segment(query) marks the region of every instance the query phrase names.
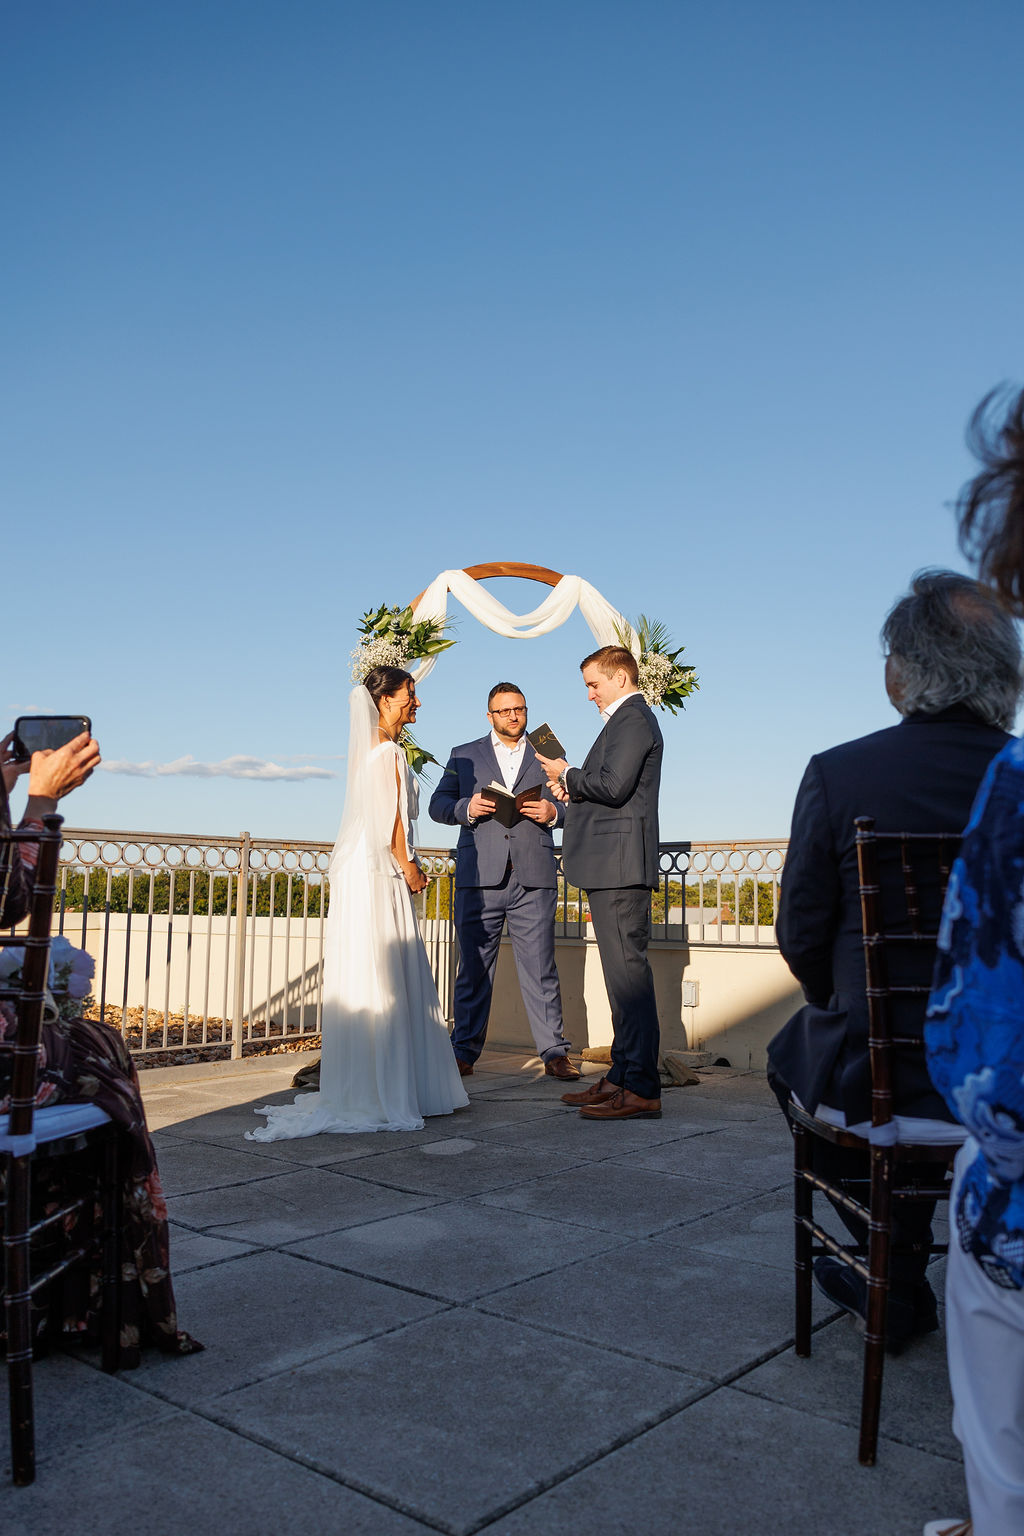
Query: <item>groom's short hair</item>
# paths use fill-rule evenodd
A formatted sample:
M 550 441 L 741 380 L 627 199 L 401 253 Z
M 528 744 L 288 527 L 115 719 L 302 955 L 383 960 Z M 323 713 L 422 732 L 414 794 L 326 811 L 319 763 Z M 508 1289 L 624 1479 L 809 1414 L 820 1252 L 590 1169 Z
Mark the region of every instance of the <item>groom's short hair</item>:
M 584 658 L 580 665 L 580 671 L 594 663 L 606 677 L 612 677 L 618 670 L 624 670 L 634 686 L 638 684 L 638 664 L 632 652 L 622 646 L 606 645 Z
M 517 684 L 506 681 L 495 684 L 489 691 L 487 702 L 489 712 L 495 696 L 505 693 L 513 693 L 525 699 L 522 689 Z

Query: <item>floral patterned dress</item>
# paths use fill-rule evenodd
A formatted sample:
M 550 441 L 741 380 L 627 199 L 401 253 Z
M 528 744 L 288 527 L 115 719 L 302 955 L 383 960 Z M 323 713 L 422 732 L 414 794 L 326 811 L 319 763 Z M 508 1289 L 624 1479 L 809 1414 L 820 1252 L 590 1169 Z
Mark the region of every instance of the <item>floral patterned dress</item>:
M 121 1036 L 105 1024 L 80 1018 L 44 1021 L 36 1103 L 40 1106 L 64 1101 L 93 1102 L 120 1128 L 123 1184 L 123 1246 L 121 1260 L 121 1328 L 119 1368 L 138 1365 L 141 1347 L 150 1343 L 168 1353 L 191 1354 L 204 1347 L 179 1328 L 170 1271 L 167 1212 L 134 1064 Z M 88 1335 L 97 1332 L 100 1292 L 100 1271 L 87 1272 L 79 1265 L 66 1276 L 58 1309 L 40 1309 L 34 1319 L 35 1336 L 41 1341 L 56 1324 L 64 1335 Z M 8 928 L 22 919 L 27 909 L 35 848 L 0 845 L 14 854 L 8 862 L 0 853 L 0 924 Z M 35 1209 L 48 1212 L 56 1209 L 76 1192 L 69 1158 L 54 1170 L 41 1158 L 36 1165 Z M 9 1109 L 10 1054 L 0 1050 L 0 1114 Z M 13 1007 L 0 1001 L 0 1041 L 13 1040 L 16 1022 Z M 0 837 L 11 828 L 7 798 L 0 780 Z M 100 1212 L 88 1207 L 74 1222 L 96 1223 Z M 64 1235 L 75 1242 L 84 1235 L 74 1224 Z
M 1024 741 L 1016 738 L 994 758 L 978 794 L 948 888 L 939 940 L 939 955 L 925 1033 L 930 1074 L 954 1114 L 970 1130 L 972 1158 L 960 1181 L 954 1218 L 960 1244 L 996 1286 L 1018 1291 L 1024 1288 Z

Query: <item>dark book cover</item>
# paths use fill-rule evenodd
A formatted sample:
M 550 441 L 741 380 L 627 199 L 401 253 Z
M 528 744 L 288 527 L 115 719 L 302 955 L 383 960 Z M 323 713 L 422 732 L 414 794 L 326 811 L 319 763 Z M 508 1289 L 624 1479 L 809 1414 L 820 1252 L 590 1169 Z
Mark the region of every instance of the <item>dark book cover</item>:
M 528 738 L 537 753 L 546 758 L 554 760 L 567 758 L 567 754 L 562 744 L 548 724 L 544 723 L 533 731 L 528 732 Z

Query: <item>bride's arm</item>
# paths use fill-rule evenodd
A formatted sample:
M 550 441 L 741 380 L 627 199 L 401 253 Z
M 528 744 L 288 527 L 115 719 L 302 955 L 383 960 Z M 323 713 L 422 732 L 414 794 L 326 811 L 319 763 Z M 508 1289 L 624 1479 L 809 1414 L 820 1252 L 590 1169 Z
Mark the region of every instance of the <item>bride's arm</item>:
M 395 762 L 396 810 L 391 842 L 391 852 L 412 893 L 417 894 L 425 889 L 429 880 L 413 857 L 411 859 L 402 817 L 400 766 L 396 756 Z

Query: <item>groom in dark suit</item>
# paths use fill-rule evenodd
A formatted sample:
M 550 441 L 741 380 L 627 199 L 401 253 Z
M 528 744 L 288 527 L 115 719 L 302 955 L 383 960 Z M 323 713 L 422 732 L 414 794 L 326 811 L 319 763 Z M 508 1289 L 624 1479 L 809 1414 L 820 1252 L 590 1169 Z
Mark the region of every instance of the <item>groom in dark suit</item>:
M 562 1007 L 553 944 L 557 881 L 552 829 L 564 821 L 564 811 L 549 792 L 535 751 L 526 737 L 527 704 L 517 685 L 502 681 L 489 690 L 487 716 L 492 729 L 484 737 L 454 748 L 428 808 L 432 820 L 461 827 L 456 855 L 455 923 L 461 951 L 455 987 L 453 1047 L 461 1075 L 470 1075 L 485 1041 L 501 933 L 507 921 L 527 1016 L 546 1074 L 570 1082 L 581 1076 L 567 1059 L 568 1043 L 562 1033 Z M 493 781 L 519 796 L 533 788 L 537 796 L 523 801 L 508 828 L 495 816 L 496 802 L 486 789 Z
M 613 1018 L 612 1066 L 606 1076 L 585 1091 L 563 1095 L 563 1102 L 579 1106 L 585 1119 L 604 1120 L 661 1116 L 658 1060 L 660 1033 L 653 978 L 647 956 L 651 891 L 659 881 L 658 796 L 664 742 L 656 718 L 638 690 L 638 664 L 629 649 L 607 645 L 584 659 L 580 667 L 589 698 L 601 712 L 604 727 L 579 770 L 560 760 L 540 759 L 557 797 L 566 803 L 562 856 L 566 880 L 586 891 Z

